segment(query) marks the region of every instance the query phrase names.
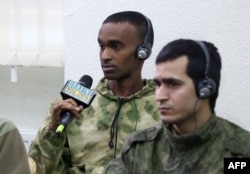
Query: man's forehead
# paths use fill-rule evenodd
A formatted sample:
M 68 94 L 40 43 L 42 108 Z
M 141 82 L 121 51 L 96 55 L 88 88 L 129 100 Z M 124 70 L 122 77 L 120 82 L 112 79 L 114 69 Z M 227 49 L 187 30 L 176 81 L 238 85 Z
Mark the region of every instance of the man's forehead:
M 131 44 L 130 42 L 134 43 L 137 42 L 138 42 L 138 34 L 136 34 L 134 26 L 126 24 L 127 23 L 105 23 L 100 29 L 98 36 L 98 42 L 101 43 L 123 43 L 127 43 Z
M 133 31 L 137 31 L 136 30 L 135 26 L 134 26 L 131 24 L 127 22 L 122 22 L 114 23 L 108 22 L 110 23 L 105 23 L 101 26 L 100 30 L 108 30 L 108 31 L 110 30 L 114 32 L 115 31 L 119 32 L 122 31 L 124 32 L 125 31 L 129 30 L 129 32 Z
M 187 58 L 184 56 L 179 57 L 181 58 L 165 61 L 166 62 L 162 62 L 156 65 L 155 78 L 158 79 L 178 79 L 182 76 L 187 76 L 186 70 L 187 68 Z

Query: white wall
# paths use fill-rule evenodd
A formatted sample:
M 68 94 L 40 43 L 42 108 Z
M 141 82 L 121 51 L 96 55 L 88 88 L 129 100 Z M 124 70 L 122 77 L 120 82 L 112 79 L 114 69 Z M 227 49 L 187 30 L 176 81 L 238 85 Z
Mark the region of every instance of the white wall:
M 7 117 L 14 121 L 20 129 L 29 130 L 36 130 L 39 126 L 44 118 L 51 100 L 58 96 L 64 82 L 69 79 L 77 81 L 84 73 L 92 76 L 94 81 L 93 86 L 95 86 L 98 81 L 103 75 L 99 63 L 99 47 L 97 41 L 97 36 L 99 28 L 106 17 L 114 12 L 126 10 L 134 10 L 142 12 L 151 19 L 154 27 L 155 35 L 155 43 L 151 57 L 146 61 L 143 72 L 143 76 L 149 78 L 153 76 L 155 68 L 154 61 L 157 54 L 163 46 L 168 42 L 178 38 L 188 38 L 211 41 L 218 47 L 222 57 L 223 68 L 222 69 L 222 80 L 220 90 L 220 94 L 216 108 L 217 114 L 230 120 L 249 130 L 250 118 L 249 114 L 250 112 L 250 94 L 248 90 L 250 87 L 249 75 L 250 53 L 250 24 L 249 20 L 250 12 L 250 0 L 135 0 L 64 0 L 65 4 L 65 69 L 59 68 L 30 68 L 24 67 L 18 69 L 19 78 L 17 83 L 10 83 L 10 67 L 0 67 L 0 106 L 1 104 L 0 116 Z
M 223 68 L 222 69 L 222 78 L 220 90 L 220 95 L 218 99 L 216 108 L 217 114 L 232 121 L 249 130 L 250 118 L 250 91 L 250 83 L 249 79 L 250 71 L 249 67 L 250 61 L 250 24 L 249 20 L 250 12 L 250 1 L 248 0 L 188 0 L 125 0 L 65 0 L 66 52 L 65 79 L 72 79 L 77 80 L 84 74 L 88 74 L 93 77 L 95 86 L 99 78 L 103 76 L 99 62 L 99 49 L 97 41 L 97 36 L 99 28 L 106 17 L 114 12 L 126 10 L 134 10 L 142 12 L 151 19 L 154 27 L 155 35 L 155 43 L 151 57 L 146 63 L 143 72 L 143 77 L 152 77 L 155 69 L 154 60 L 157 54 L 166 43 L 174 39 L 181 38 L 187 38 L 211 41 L 218 47 L 222 57 Z

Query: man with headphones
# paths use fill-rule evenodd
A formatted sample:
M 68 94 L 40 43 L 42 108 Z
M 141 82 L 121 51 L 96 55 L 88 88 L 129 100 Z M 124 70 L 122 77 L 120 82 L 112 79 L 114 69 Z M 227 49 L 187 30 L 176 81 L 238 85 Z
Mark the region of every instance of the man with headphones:
M 30 160 L 34 162 L 31 168 L 36 168 L 36 173 L 42 174 L 83 173 L 103 173 L 108 162 L 119 155 L 122 145 L 131 133 L 136 130 L 144 129 L 159 122 L 159 118 L 157 106 L 154 97 L 155 85 L 153 80 L 143 79 L 141 73 L 144 62 L 150 56 L 154 38 L 154 34 L 152 25 L 149 19 L 141 13 L 133 11 L 124 11 L 115 13 L 107 17 L 102 24 L 99 31 L 97 40 L 100 47 L 100 61 L 104 76 L 95 88 L 97 94 L 91 105 L 85 109 L 77 104 L 74 100 L 70 99 L 64 100 L 59 100 L 52 103 L 45 121 L 40 128 L 35 139 L 30 148 L 29 154 Z M 61 113 L 66 110 L 70 111 L 75 118 L 69 124 L 59 138 L 55 133 L 55 130 L 57 126 Z
M 224 158 L 250 158 L 250 133 L 229 121 L 217 116 L 215 112 L 215 106 L 219 88 L 221 67 L 221 58 L 215 46 L 211 43 L 203 41 L 198 41 L 186 39 L 179 39 L 171 42 L 162 48 L 156 59 L 156 71 L 154 79 L 156 86 L 155 97 L 158 107 L 160 113 L 161 123 L 153 127 L 147 129 L 134 132 L 129 138 L 122 148 L 121 157 L 111 161 L 107 167 L 106 173 L 111 174 L 127 173 L 132 174 L 157 174 L 169 173 L 194 174 L 198 174 L 209 173 L 213 174 L 224 173 Z

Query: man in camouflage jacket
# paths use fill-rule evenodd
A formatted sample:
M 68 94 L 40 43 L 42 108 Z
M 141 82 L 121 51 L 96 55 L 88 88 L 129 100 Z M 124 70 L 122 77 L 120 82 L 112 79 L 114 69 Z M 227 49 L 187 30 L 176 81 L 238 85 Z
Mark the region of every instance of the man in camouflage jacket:
M 122 145 L 128 137 L 129 134 L 136 130 L 147 128 L 157 123 L 159 119 L 158 111 L 154 97 L 155 85 L 152 80 L 141 79 L 141 71 L 144 60 L 139 60 L 136 52 L 139 44 L 144 42 L 144 38 L 146 33 L 148 38 L 149 46 L 152 47 L 153 43 L 153 30 L 151 25 L 149 31 L 147 30 L 148 24 L 144 15 L 137 12 L 130 12 L 122 12 L 112 15 L 105 20 L 99 32 L 98 39 L 100 47 L 100 58 L 105 78 L 101 79 L 95 89 L 97 95 L 89 107 L 83 110 L 83 106 L 78 106 L 74 100 L 70 99 L 53 102 L 50 108 L 46 120 L 40 128 L 35 139 L 30 148 L 29 154 L 29 158 L 34 164 L 30 166 L 39 174 L 58 174 L 103 173 L 106 165 L 110 160 L 118 156 Z M 78 119 L 73 119 L 59 137 L 54 133 L 57 126 L 60 115 L 63 110 L 70 110 L 73 116 Z
M 158 55 L 156 61 L 156 72 L 155 76 L 156 90 L 155 95 L 162 123 L 147 129 L 134 132 L 125 143 L 122 149 L 121 157 L 113 160 L 109 163 L 106 169 L 106 173 L 111 174 L 212 174 L 224 173 L 224 158 L 241 158 L 243 157 L 250 158 L 250 134 L 249 132 L 225 119 L 216 116 L 214 109 L 220 81 L 221 59 L 216 47 L 212 43 L 184 39 L 180 39 L 171 42 L 164 47 Z

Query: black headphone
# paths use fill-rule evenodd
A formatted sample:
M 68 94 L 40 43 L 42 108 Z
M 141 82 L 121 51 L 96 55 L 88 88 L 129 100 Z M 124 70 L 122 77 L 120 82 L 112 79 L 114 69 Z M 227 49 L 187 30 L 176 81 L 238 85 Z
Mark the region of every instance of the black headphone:
M 205 56 L 206 60 L 206 65 L 204 75 L 204 79 L 199 82 L 198 84 L 198 88 L 199 98 L 204 99 L 204 98 L 208 98 L 215 92 L 216 88 L 216 84 L 214 80 L 210 78 L 209 79 L 208 73 L 210 69 L 210 56 L 206 45 L 201 41 L 195 41 L 200 47 L 202 50 Z
M 145 16 L 144 17 L 147 23 L 147 30 L 146 34 L 144 38 L 144 42 L 138 46 L 137 50 L 136 51 L 136 57 L 140 60 L 146 60 L 151 54 L 151 47 L 149 43 L 148 39 L 152 25 L 150 19 Z

